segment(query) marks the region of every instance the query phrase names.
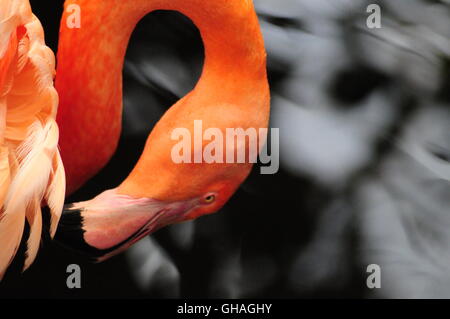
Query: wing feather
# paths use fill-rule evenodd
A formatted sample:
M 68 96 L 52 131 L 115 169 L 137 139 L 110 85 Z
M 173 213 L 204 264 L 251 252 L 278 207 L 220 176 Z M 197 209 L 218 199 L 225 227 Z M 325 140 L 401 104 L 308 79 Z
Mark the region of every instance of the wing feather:
M 30 202 L 26 210 L 26 216 L 28 223 L 30 226 L 30 234 L 27 243 L 27 248 L 28 246 L 24 267 L 24 271 L 28 269 L 31 265 L 35 259 L 37 255 L 41 240 L 42 228 L 42 224 L 41 205 L 38 197 L 34 197 Z
M 28 0 L 2 0 L 0 14 L 0 186 L 0 280 L 15 256 L 22 239 L 26 221 L 30 226 L 30 233 L 27 243 L 27 250 L 24 270 L 28 269 L 35 259 L 40 245 L 43 225 L 42 220 L 41 204 L 44 200 L 48 203 L 51 213 L 50 235 L 54 236 L 62 210 L 65 192 L 65 173 L 58 149 L 59 131 L 55 120 L 58 103 L 58 96 L 53 85 L 53 79 L 55 72 L 55 58 L 53 52 L 45 45 L 43 29 L 39 21 L 33 14 Z
M 53 167 L 52 178 L 51 183 L 47 190 L 45 198 L 50 209 L 51 215 L 50 235 L 53 238 L 56 232 L 60 217 L 63 209 L 64 203 L 65 194 L 66 186 L 65 173 L 64 168 L 60 154 L 57 152 L 54 157 L 53 162 Z

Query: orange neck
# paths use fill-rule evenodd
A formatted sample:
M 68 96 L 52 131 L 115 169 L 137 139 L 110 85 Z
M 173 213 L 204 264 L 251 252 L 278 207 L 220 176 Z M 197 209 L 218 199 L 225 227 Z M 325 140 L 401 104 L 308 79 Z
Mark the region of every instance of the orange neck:
M 173 10 L 181 12 L 191 19 L 199 29 L 205 46 L 205 64 L 202 76 L 193 93 L 208 92 L 208 96 L 223 103 L 238 103 L 243 95 L 249 95 L 254 86 L 252 79 L 266 78 L 265 51 L 252 1 L 246 0 L 137 0 L 130 1 L 117 0 L 67 0 L 65 6 L 76 3 L 81 8 L 81 28 L 70 29 L 66 22 L 72 13 L 64 12 L 61 25 L 56 85 L 60 98 L 60 104 L 57 119 L 60 126 L 60 148 L 67 175 L 68 192 L 75 190 L 96 173 L 106 164 L 115 151 L 120 134 L 122 117 L 122 70 L 126 51 L 130 37 L 136 25 L 147 13 L 157 10 Z M 209 84 L 225 83 L 223 87 Z

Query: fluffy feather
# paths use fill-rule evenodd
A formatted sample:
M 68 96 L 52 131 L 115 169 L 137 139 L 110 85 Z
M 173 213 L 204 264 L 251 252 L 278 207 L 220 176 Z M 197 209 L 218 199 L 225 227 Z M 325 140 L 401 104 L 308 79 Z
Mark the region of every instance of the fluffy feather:
M 55 119 L 58 102 L 58 97 L 53 85 L 53 77 L 55 73 L 55 59 L 53 53 L 44 43 L 44 36 L 41 24 L 32 13 L 28 0 L 3 0 L 0 7 L 0 123 L 0 280 L 15 256 L 22 239 L 25 221 L 30 225 L 30 235 L 27 242 L 27 251 L 24 270 L 30 267 L 37 255 L 41 240 L 42 226 L 41 203 L 45 199 L 50 207 L 52 217 L 50 234 L 54 235 L 62 209 L 65 191 L 65 175 L 58 149 L 59 132 Z

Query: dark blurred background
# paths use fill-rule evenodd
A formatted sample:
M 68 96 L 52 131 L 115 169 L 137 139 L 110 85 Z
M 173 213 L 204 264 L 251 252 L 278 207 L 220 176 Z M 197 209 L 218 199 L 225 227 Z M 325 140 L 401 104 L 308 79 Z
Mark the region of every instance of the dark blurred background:
M 126 253 L 100 264 L 93 264 L 46 239 L 34 265 L 24 274 L 19 273 L 24 259 L 18 256 L 0 287 L 0 297 L 78 298 L 219 297 L 277 297 L 294 298 L 337 297 L 375 298 L 450 297 L 450 93 L 450 0 L 254 0 L 260 19 L 268 52 L 268 64 L 272 95 L 272 127 L 280 128 L 281 171 L 275 175 L 260 175 L 257 169 L 221 212 L 192 222 L 166 228 L 141 241 Z M 103 190 L 117 186 L 133 167 L 141 152 L 148 133 L 167 108 L 193 88 L 200 74 L 203 60 L 203 47 L 198 31 L 187 18 L 172 12 L 154 12 L 143 19 L 135 30 L 128 50 L 124 71 L 124 127 L 119 149 L 109 165 L 68 201 L 91 198 Z M 63 1 L 33 0 L 32 7 L 44 26 L 48 45 L 56 52 L 59 20 Z M 69 290 L 66 285 L 66 266 L 79 263 L 82 273 L 82 289 Z M 382 29 L 370 29 L 366 27 L 367 5 L 378 3 L 382 10 Z M 382 272 L 381 289 L 369 290 L 366 285 L 368 264 L 379 264 Z

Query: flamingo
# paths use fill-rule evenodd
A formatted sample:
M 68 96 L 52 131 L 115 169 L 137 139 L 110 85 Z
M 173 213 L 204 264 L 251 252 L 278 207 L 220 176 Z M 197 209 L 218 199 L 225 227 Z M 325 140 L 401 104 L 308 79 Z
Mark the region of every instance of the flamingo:
M 4 0 L 0 6 L 0 156 L 0 280 L 16 253 L 22 238 L 26 219 L 30 227 L 30 233 L 27 243 L 28 248 L 24 266 L 24 270 L 30 266 L 36 257 L 41 239 L 42 227 L 41 202 L 46 200 L 52 215 L 50 233 L 53 238 L 64 203 L 65 185 L 65 177 L 64 170 L 57 146 L 58 142 L 58 127 L 56 123 L 56 114 L 58 103 L 58 96 L 53 84 L 53 77 L 55 73 L 55 60 L 53 52 L 45 45 L 43 29 L 39 21 L 32 13 L 28 0 Z
M 226 128 L 259 129 L 268 127 L 270 108 L 270 96 L 266 70 L 266 51 L 252 0 L 142 0 L 130 1 L 108 0 L 101 1 L 67 0 L 61 24 L 55 85 L 60 99 L 57 120 L 60 130 L 60 151 L 66 174 L 68 195 L 79 188 L 108 162 L 117 147 L 121 129 L 122 101 L 122 71 L 125 53 L 132 31 L 141 18 L 154 10 L 172 10 L 180 12 L 190 18 L 200 31 L 205 46 L 205 60 L 202 74 L 195 88 L 167 111 L 151 132 L 139 161 L 126 179 L 115 188 L 105 191 L 91 200 L 65 205 L 56 237 L 65 246 L 87 253 L 101 261 L 123 251 L 145 236 L 167 225 L 194 219 L 218 211 L 230 198 L 249 174 L 253 165 L 250 161 L 243 163 L 175 163 L 171 157 L 174 142 L 171 135 L 175 129 L 184 128 L 194 136 L 194 123 L 201 120 L 204 130 L 215 129 L 225 134 Z M 243 145 L 231 145 L 224 143 L 223 147 L 234 154 L 243 149 L 249 155 L 252 141 Z M 74 5 L 79 9 L 81 21 L 79 29 L 66 21 L 72 18 Z M 256 145 L 262 145 L 267 136 L 249 137 L 257 140 Z M 49 197 L 48 202 L 51 208 L 61 207 L 53 203 Z M 192 148 L 192 156 L 196 156 L 197 148 Z
M 139 161 L 129 175 L 118 187 L 104 192 L 91 200 L 66 206 L 62 216 L 58 240 L 70 247 L 93 254 L 100 261 L 124 250 L 146 235 L 164 226 L 192 219 L 215 212 L 223 206 L 249 174 L 252 167 L 252 163 L 188 163 L 176 164 L 170 156 L 174 143 L 170 135 L 176 128 L 187 128 L 194 136 L 194 122 L 201 119 L 204 129 L 217 128 L 225 134 L 226 128 L 268 128 L 270 97 L 266 71 L 266 52 L 258 20 L 252 1 L 246 0 L 170 0 L 107 1 L 67 0 L 60 30 L 56 84 L 60 97 L 60 105 L 57 117 L 61 130 L 60 146 L 70 192 L 79 187 L 101 169 L 113 155 L 120 135 L 122 107 L 122 71 L 126 49 L 133 30 L 141 18 L 154 10 L 176 10 L 189 17 L 198 28 L 205 46 L 205 59 L 203 72 L 195 88 L 167 111 L 151 132 Z M 79 5 L 81 16 L 81 28 L 73 28 L 65 22 L 70 19 L 73 5 Z

